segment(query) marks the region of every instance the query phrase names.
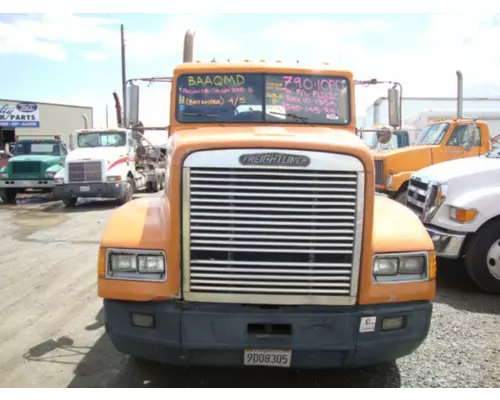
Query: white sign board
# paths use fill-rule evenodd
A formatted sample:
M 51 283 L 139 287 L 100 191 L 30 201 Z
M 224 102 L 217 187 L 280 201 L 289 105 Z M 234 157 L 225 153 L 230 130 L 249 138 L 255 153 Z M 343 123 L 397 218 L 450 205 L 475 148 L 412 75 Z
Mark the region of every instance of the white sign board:
M 39 108 L 38 104 L 32 103 L 3 104 L 2 104 L 0 102 L 0 127 L 5 128 L 14 128 L 18 127 L 27 128 L 36 128 L 40 127 L 39 114 Z

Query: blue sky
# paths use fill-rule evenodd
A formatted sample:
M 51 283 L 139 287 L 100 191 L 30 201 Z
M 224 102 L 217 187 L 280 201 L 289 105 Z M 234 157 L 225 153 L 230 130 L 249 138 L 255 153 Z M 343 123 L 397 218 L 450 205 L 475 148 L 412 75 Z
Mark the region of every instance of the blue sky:
M 494 96 L 500 93 L 500 77 L 497 71 L 500 64 L 500 52 L 496 43 L 500 43 L 500 25 L 496 15 L 470 17 L 416 14 L 301 15 L 231 14 L 216 15 L 154 14 L 0 14 L 0 77 L 1 97 L 35 101 L 56 101 L 95 106 L 95 119 L 102 122 L 106 103 L 112 108 L 112 91 L 120 92 L 121 72 L 120 68 L 119 23 L 125 23 L 127 42 L 127 77 L 170 75 L 174 65 L 181 61 L 182 36 L 188 28 L 196 28 L 195 58 L 203 60 L 220 59 L 241 60 L 245 58 L 308 62 L 326 61 L 354 71 L 357 79 L 373 78 L 400 81 L 407 96 L 455 95 L 455 71 L 458 67 L 464 71 L 466 96 Z M 141 95 L 141 116 L 152 124 L 165 122 L 168 106 L 168 86 L 159 84 L 144 89 Z M 358 111 L 363 111 L 377 96 L 384 95 L 386 87 L 357 90 Z M 487 49 L 480 62 L 463 54 L 472 49 L 475 54 Z

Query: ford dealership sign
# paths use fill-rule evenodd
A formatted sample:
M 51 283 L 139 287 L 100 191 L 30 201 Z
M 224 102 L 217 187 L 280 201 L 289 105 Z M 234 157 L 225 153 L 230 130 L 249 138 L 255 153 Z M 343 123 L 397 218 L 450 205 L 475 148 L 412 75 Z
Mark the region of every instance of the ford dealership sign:
M 27 128 L 31 127 L 36 128 L 40 127 L 39 114 L 39 108 L 38 104 L 33 103 L 1 104 L 0 102 L 0 127 L 7 128 L 13 127 L 11 128 L 20 127 Z

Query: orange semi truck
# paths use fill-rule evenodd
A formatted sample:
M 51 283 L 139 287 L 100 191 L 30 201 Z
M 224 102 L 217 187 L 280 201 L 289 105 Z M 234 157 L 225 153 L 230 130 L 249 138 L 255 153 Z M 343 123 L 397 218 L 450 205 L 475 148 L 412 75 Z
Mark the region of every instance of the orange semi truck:
M 387 197 L 375 195 L 374 164 L 370 149 L 355 135 L 356 125 L 353 73 L 349 71 L 265 63 L 200 63 L 192 61 L 193 32 L 187 31 L 183 63 L 173 71 L 165 189 L 161 196 L 136 199 L 118 208 L 108 222 L 100 244 L 98 259 L 98 295 L 104 299 L 105 325 L 108 336 L 119 351 L 137 358 L 179 365 L 256 366 L 304 368 L 349 367 L 389 362 L 414 352 L 426 338 L 430 326 L 435 287 L 436 264 L 433 243 L 416 214 Z

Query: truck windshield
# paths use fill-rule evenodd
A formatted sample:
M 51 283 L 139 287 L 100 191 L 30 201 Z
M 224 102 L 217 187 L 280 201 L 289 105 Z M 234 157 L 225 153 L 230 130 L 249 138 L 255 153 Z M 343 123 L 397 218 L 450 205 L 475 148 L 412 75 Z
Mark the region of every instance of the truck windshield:
M 347 125 L 350 121 L 350 103 L 349 82 L 345 77 L 317 75 L 294 75 L 253 73 L 249 74 L 227 73 L 229 74 L 210 74 L 182 75 L 177 79 L 176 120 L 182 123 L 291 123 L 337 125 Z
M 424 128 L 419 136 L 415 141 L 415 145 L 435 145 L 441 143 L 445 135 L 449 128 L 450 124 L 448 123 L 436 123 L 428 126 Z
M 60 155 L 60 147 L 59 143 L 55 142 L 37 142 L 24 141 L 16 143 L 13 152 L 13 156 L 22 155 Z
M 77 140 L 78 147 L 82 148 L 95 147 L 118 147 L 126 145 L 126 132 L 88 132 L 86 133 L 79 133 Z

